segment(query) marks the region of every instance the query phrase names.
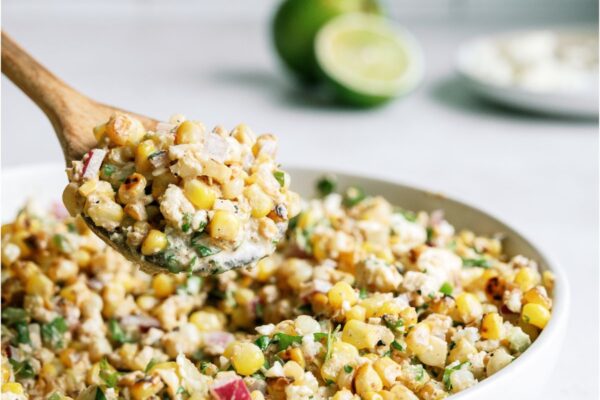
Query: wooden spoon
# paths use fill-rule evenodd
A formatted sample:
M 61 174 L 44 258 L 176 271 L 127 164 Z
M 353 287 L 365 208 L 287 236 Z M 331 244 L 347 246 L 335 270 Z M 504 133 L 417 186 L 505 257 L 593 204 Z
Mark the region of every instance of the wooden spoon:
M 140 120 L 147 130 L 154 130 L 159 122 L 151 118 L 97 102 L 73 89 L 45 68 L 28 54 L 6 34 L 2 32 L 1 41 L 1 71 L 42 109 L 51 122 L 64 154 L 65 160 L 68 166 L 74 160 L 79 160 L 91 149 L 98 145 L 93 133 L 93 127 L 105 122 L 116 113 L 128 114 Z M 110 238 L 110 232 L 95 225 L 89 217 L 83 216 L 90 229 L 109 245 L 118 251 L 131 261 L 140 265 L 143 270 L 149 273 L 166 272 L 165 267 L 143 259 L 137 250 L 123 242 L 116 242 Z M 244 258 L 232 253 L 231 258 L 225 261 L 223 266 L 229 269 L 240 267 L 250 264 L 261 257 Z M 207 262 L 194 269 L 199 273 L 208 272 L 212 273 L 219 272 L 214 265 Z

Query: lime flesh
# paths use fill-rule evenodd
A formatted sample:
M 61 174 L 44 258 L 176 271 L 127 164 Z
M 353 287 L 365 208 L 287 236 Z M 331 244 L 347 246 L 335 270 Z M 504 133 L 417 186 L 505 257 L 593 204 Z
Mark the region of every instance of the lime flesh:
M 349 14 L 333 19 L 322 28 L 316 38 L 316 58 L 321 71 L 333 86 L 339 99 L 345 103 L 361 106 L 369 106 L 381 103 L 406 93 L 416 87 L 422 77 L 423 69 L 421 51 L 415 39 L 407 32 L 393 26 L 384 18 L 365 14 Z

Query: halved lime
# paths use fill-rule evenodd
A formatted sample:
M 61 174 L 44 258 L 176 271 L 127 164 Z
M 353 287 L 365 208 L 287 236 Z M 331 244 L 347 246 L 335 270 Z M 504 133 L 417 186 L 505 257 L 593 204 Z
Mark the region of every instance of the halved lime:
M 411 34 L 402 28 L 393 25 L 384 17 L 356 13 L 339 16 L 333 19 L 322 28 L 317 35 L 315 45 L 316 56 L 319 67 L 333 85 L 340 100 L 349 104 L 361 106 L 371 106 L 381 103 L 408 92 L 417 86 L 423 75 L 423 58 L 419 44 Z

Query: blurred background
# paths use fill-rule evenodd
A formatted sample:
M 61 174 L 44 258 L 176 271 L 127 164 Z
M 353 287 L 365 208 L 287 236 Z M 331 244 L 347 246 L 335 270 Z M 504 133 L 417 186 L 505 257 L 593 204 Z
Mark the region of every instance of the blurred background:
M 396 0 L 382 2 L 386 14 L 413 34 L 424 54 L 424 77 L 410 94 L 379 107 L 365 108 L 348 107 L 321 96 L 318 87 L 300 85 L 278 59 L 273 44 L 271 21 L 279 0 L 213 1 L 171 0 L 2 0 L 2 28 L 56 74 L 92 98 L 162 119 L 178 112 L 212 126 L 220 123 L 229 129 L 242 121 L 258 132 L 272 132 L 280 137 L 280 157 L 282 164 L 373 175 L 439 191 L 491 211 L 535 240 L 536 244 L 556 255 L 568 272 L 574 295 L 568 335 L 553 381 L 540 389 L 540 399 L 597 398 L 598 355 L 598 113 L 581 117 L 534 113 L 489 102 L 467 87 L 455 70 L 457 51 L 464 42 L 480 36 L 512 31 L 553 27 L 586 27 L 598 31 L 598 1 L 589 0 Z M 23 94 L 2 77 L 2 168 L 10 168 L 33 163 L 62 162 L 60 149 L 47 120 Z M 597 105 L 597 80 L 594 99 Z

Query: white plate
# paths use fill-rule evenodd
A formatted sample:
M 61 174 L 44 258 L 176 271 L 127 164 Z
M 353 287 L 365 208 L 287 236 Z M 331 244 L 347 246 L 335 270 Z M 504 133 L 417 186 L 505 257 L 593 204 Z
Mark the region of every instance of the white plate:
M 569 297 L 568 285 L 564 274 L 557 264 L 536 248 L 520 234 L 500 221 L 486 213 L 463 203 L 419 189 L 383 180 L 337 173 L 340 186 L 357 185 L 363 187 L 367 193 L 382 195 L 393 203 L 408 209 L 430 211 L 443 208 L 449 221 L 458 228 L 470 228 L 476 232 L 489 234 L 502 233 L 506 235 L 505 246 L 507 253 L 511 255 L 519 253 L 536 260 L 543 270 L 550 269 L 556 274 L 556 289 L 554 295 L 554 306 L 551 320 L 539 337 L 525 353 L 510 365 L 496 374 L 471 388 L 451 397 L 456 400 L 495 399 L 524 399 L 535 398 L 555 364 L 566 328 Z M 67 183 L 63 165 L 51 164 L 3 169 L 1 181 L 2 195 L 2 222 L 10 221 L 28 198 L 35 198 L 44 207 L 60 200 L 63 187 Z M 324 172 L 301 168 L 287 168 L 292 178 L 292 188 L 304 196 L 312 196 L 314 191 L 314 183 Z
M 580 91 L 549 91 L 545 92 L 529 90 L 518 86 L 503 85 L 495 84 L 489 80 L 483 79 L 473 72 L 480 56 L 481 49 L 489 44 L 517 35 L 534 34 L 547 31 L 529 31 L 527 32 L 514 32 L 482 37 L 471 40 L 461 45 L 457 53 L 456 68 L 458 74 L 465 86 L 485 99 L 511 107 L 544 114 L 577 117 L 597 117 L 599 108 L 598 95 L 598 76 L 590 78 L 588 88 Z M 570 29 L 550 31 L 555 34 L 589 33 L 587 29 Z

